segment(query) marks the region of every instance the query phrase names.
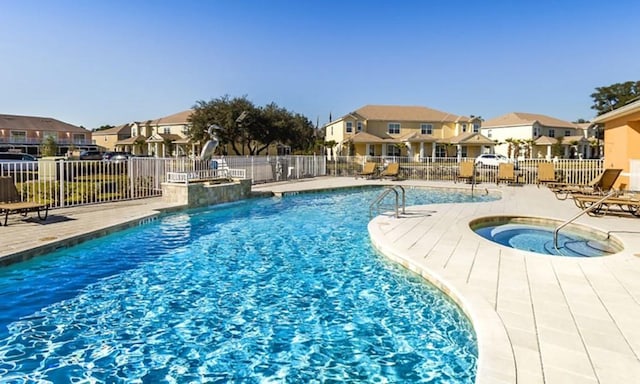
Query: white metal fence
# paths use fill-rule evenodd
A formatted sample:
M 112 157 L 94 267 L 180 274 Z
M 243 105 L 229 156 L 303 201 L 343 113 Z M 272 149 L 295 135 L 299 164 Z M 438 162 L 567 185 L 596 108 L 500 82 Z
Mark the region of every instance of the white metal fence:
M 1 162 L 0 167 L 0 176 L 12 176 L 22 200 L 49 204 L 51 208 L 56 208 L 144 198 L 160 196 L 162 192 L 162 183 L 169 181 L 167 177 L 173 177 L 172 182 L 189 182 L 190 178 L 195 179 L 227 177 L 240 178 L 250 178 L 256 183 L 279 181 L 326 175 L 326 163 L 324 157 L 310 156 L 263 157 L 228 157 L 215 159 L 209 162 L 184 158 L 139 158 L 135 157 L 122 161 L 98 161 L 55 159 L 49 160 L 42 159 L 36 162 Z
M 422 180 L 455 180 L 458 175 L 460 161 L 474 159 L 440 158 L 427 158 L 417 162 L 404 157 L 339 157 L 328 160 L 322 156 L 231 156 L 208 162 L 183 158 L 131 158 L 125 161 L 40 160 L 36 162 L 4 162 L 0 164 L 0 176 L 12 176 L 23 200 L 47 203 L 53 208 L 153 197 L 161 195 L 162 185 L 170 174 L 187 176 L 174 176 L 182 182 L 189 182 L 189 175 L 202 175 L 219 176 L 218 166 L 234 171 L 227 176 L 249 178 L 254 183 L 276 182 L 328 175 L 354 177 L 358 175 L 366 162 L 377 162 L 379 172 L 390 162 L 400 163 L 400 178 Z M 557 179 L 564 182 L 581 184 L 588 183 L 603 170 L 603 160 L 559 160 L 554 162 Z M 537 165 L 541 160 L 533 159 L 517 161 L 517 171 L 521 183 L 537 183 Z M 497 178 L 497 167 L 478 167 L 476 171 L 476 183 L 495 183 Z
M 474 161 L 474 158 L 425 158 L 419 161 L 403 157 L 336 157 L 327 162 L 327 175 L 356 177 L 366 162 L 374 162 L 378 164 L 378 172 L 382 171 L 388 163 L 396 162 L 400 164 L 399 178 L 404 179 L 427 180 L 455 180 L 459 173 L 460 161 Z M 557 181 L 579 184 L 586 184 L 602 172 L 604 167 L 602 159 L 579 160 L 567 159 L 553 160 Z M 517 160 L 515 167 L 520 182 L 526 184 L 536 184 L 538 176 L 537 172 L 538 164 L 546 161 L 538 159 Z M 496 166 L 476 167 L 476 183 L 496 183 L 498 174 Z

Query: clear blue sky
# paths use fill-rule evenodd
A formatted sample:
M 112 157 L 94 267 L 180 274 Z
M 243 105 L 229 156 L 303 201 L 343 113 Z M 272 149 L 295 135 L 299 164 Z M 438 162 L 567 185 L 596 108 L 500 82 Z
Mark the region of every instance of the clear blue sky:
M 192 107 L 197 100 L 209 100 L 225 95 L 246 96 L 258 106 L 272 102 L 324 124 L 330 113 L 336 118 L 367 104 L 421 105 L 460 115 L 479 115 L 487 119 L 511 112 L 541 113 L 569 121 L 594 117 L 590 95 L 599 86 L 631 80 L 640 80 L 640 1 L 545 1 L 371 1 L 245 0 L 125 1 L 3 0 L 0 4 L 0 113 L 47 116 L 92 129 L 105 124 L 115 125 L 169 115 Z

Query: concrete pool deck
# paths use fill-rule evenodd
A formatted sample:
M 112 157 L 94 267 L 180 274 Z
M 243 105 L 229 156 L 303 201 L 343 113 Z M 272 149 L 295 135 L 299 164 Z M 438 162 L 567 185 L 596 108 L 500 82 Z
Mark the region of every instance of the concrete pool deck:
M 582 215 L 576 222 L 605 231 L 614 231 L 625 247 L 625 251 L 611 256 L 587 259 L 539 255 L 500 246 L 476 235 L 467 225 L 473 218 L 497 215 L 534 216 L 565 220 L 580 212 L 571 200 L 559 201 L 545 187 L 484 184 L 476 186 L 477 192 L 500 191 L 502 200 L 487 203 L 445 204 L 411 207 L 399 218 L 381 214 L 369 223 L 369 234 L 373 245 L 386 256 L 423 276 L 451 295 L 469 315 L 478 335 L 480 354 L 477 383 L 638 383 L 640 374 L 640 257 L 634 255 L 640 253 L 640 219 L 609 216 L 596 218 Z M 151 219 L 162 211 L 182 208 L 154 198 L 150 199 L 53 210 L 46 222 L 11 214 L 8 227 L 0 227 L 0 260 L 15 255 L 20 259 L 43 253 Z M 470 189 L 468 185 L 448 182 L 388 181 L 325 177 L 294 182 L 254 185 L 252 190 L 278 194 L 372 184 L 399 184 L 405 186 L 426 186 Z

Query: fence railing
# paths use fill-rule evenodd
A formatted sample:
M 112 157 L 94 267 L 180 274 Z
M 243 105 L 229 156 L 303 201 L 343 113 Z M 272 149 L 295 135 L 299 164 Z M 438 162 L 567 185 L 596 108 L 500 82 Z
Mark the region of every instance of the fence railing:
M 381 172 L 389 163 L 396 162 L 400 164 L 400 178 L 414 180 L 426 180 L 430 181 L 455 180 L 459 173 L 460 161 L 474 161 L 474 158 L 425 158 L 419 161 L 405 157 L 370 157 L 335 157 L 327 162 L 327 175 L 342 176 L 356 177 L 366 162 L 374 162 L 378 164 L 378 171 Z M 604 167 L 603 159 L 580 160 L 576 159 L 559 159 L 553 160 L 557 181 L 578 184 L 586 184 L 600 174 Z M 536 184 L 538 176 L 538 164 L 546 161 L 539 159 L 526 159 L 515 162 L 515 169 L 521 183 L 528 184 Z M 498 174 L 498 167 L 485 165 L 476 167 L 476 182 L 485 183 L 496 183 Z
M 153 197 L 162 195 L 162 183 L 169 181 L 187 183 L 191 181 L 224 177 L 241 178 L 252 178 L 254 183 L 281 181 L 326 175 L 326 160 L 321 156 L 262 157 L 227 157 L 204 161 L 181 158 L 151 158 L 135 157 L 122 161 L 55 160 L 41 159 L 36 162 L 0 162 L 0 176 L 11 176 L 23 200 L 49 204 L 51 208 L 56 208 Z
M 255 156 L 251 157 L 229 156 L 208 162 L 183 158 L 131 158 L 125 161 L 40 160 L 36 162 L 4 162 L 0 164 L 0 176 L 12 176 L 23 199 L 48 204 L 54 208 L 154 197 L 162 195 L 162 183 L 167 182 L 170 173 L 176 182 L 189 182 L 190 175 L 218 177 L 218 169 L 228 169 L 230 177 L 252 179 L 252 183 L 261 183 L 294 180 L 327 175 L 353 177 L 358 175 L 366 162 L 376 162 L 380 173 L 389 162 L 400 163 L 400 178 L 414 180 L 455 180 L 458 176 L 460 161 L 474 159 L 440 158 L 428 158 L 418 161 L 404 157 L 335 157 L 329 160 L 322 156 Z M 557 180 L 570 183 L 586 184 L 598 175 L 604 168 L 602 160 L 563 160 L 554 161 Z M 516 167 L 520 182 L 530 184 L 537 183 L 537 164 L 544 160 L 530 159 L 517 162 Z M 497 167 L 484 166 L 476 168 L 476 183 L 495 183 L 497 179 Z

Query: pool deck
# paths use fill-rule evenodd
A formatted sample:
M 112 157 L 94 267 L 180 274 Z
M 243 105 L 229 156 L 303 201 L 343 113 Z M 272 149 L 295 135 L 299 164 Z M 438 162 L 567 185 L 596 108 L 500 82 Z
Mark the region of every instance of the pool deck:
M 453 297 L 471 318 L 478 337 L 480 349 L 477 383 L 640 383 L 640 255 L 640 219 L 610 216 L 598 217 L 582 216 L 575 222 L 613 233 L 624 245 L 625 251 L 611 256 L 587 259 L 540 255 L 501 246 L 477 236 L 467 225 L 473 218 L 497 215 L 515 215 L 545 217 L 564 221 L 580 212 L 571 200 L 559 201 L 545 187 L 481 184 L 475 187 L 477 192 L 498 191 L 503 199 L 488 203 L 444 204 L 409 207 L 399 219 L 386 214 L 374 218 L 369 225 L 369 235 L 374 246 L 384 255 L 423 276 Z M 53 210 L 46 222 L 11 214 L 8 227 L 0 227 L 0 260 L 13 257 L 19 259 L 46 252 L 154 218 L 160 211 L 182 209 L 163 202 L 161 198 Z M 279 194 L 371 184 L 399 184 L 405 186 L 427 186 L 470 189 L 468 185 L 449 182 L 387 181 L 327 177 L 294 182 L 254 185 L 253 191 Z

